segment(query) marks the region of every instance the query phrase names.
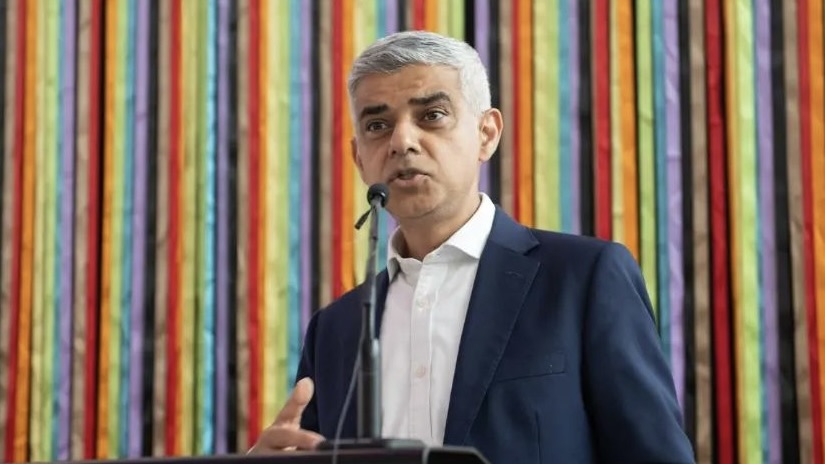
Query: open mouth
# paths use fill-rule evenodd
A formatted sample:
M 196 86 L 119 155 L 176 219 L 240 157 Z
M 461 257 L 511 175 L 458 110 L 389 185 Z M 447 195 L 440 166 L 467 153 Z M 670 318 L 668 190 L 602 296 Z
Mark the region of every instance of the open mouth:
M 394 174 L 391 180 L 392 181 L 400 180 L 405 181 L 412 180 L 419 176 L 424 176 L 427 174 L 415 168 L 408 168 L 399 170 Z
M 396 171 L 390 180 L 390 183 L 398 187 L 409 188 L 415 188 L 425 181 L 428 175 L 424 172 L 414 168 L 409 168 Z

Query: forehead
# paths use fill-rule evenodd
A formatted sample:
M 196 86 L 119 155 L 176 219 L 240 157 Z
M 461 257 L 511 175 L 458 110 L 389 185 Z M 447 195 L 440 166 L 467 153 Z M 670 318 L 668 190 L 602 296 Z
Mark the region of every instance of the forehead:
M 423 97 L 439 92 L 445 92 L 453 102 L 458 102 L 461 89 L 459 71 L 446 66 L 435 66 L 415 65 L 405 67 L 398 71 L 390 74 L 376 73 L 363 77 L 358 84 L 352 96 L 353 107 L 356 111 L 366 106 L 385 104 L 392 106 L 406 105 L 410 98 Z

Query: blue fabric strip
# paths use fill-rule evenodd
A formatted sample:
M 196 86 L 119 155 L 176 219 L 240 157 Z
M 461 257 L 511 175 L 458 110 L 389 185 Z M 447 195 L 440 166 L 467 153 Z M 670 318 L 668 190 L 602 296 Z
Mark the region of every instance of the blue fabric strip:
M 670 365 L 670 309 L 669 303 L 668 246 L 667 220 L 668 216 L 667 182 L 666 177 L 667 171 L 665 89 L 665 58 L 662 2 L 652 1 L 654 84 L 654 102 L 656 179 L 657 243 L 657 264 L 658 286 L 662 291 L 658 292 L 659 300 L 659 330 L 662 344 L 667 360 Z
M 216 0 L 210 0 L 207 6 L 206 41 L 205 39 L 207 76 L 205 80 L 206 90 L 205 112 L 206 140 L 204 150 L 206 177 L 206 191 L 204 192 L 206 221 L 204 233 L 205 237 L 204 263 L 205 293 L 203 298 L 202 359 L 200 362 L 204 397 L 200 425 L 200 453 L 205 454 L 213 453 L 215 448 L 215 434 L 214 425 L 215 405 L 214 398 L 215 376 L 215 245 L 216 219 L 215 176 L 215 110 L 216 88 L 216 50 L 217 44 L 216 35 L 217 9 Z
M 288 299 L 288 344 L 287 349 L 288 373 L 285 377 L 286 381 L 285 389 L 290 392 L 294 383 L 294 374 L 297 370 L 301 352 L 301 293 L 302 283 L 300 277 L 301 245 L 300 220 L 289 220 Z M 302 56 L 300 47 L 290 47 L 290 67 L 289 81 L 290 85 L 289 126 L 289 202 L 291 214 L 298 214 L 301 210 L 301 164 L 302 142 L 301 138 L 300 113 L 302 99 L 301 90 L 301 68 L 308 68 L 309 64 Z M 301 6 L 301 0 L 290 0 L 289 9 L 290 24 L 289 37 L 292 44 L 300 44 Z
M 124 114 L 124 160 L 123 164 L 124 174 L 123 197 L 122 260 L 120 305 L 122 309 L 120 321 L 120 375 L 118 394 L 118 408 L 120 417 L 128 419 L 129 409 L 129 388 L 131 320 L 132 262 L 132 231 L 134 174 L 134 136 L 135 62 L 135 20 L 137 13 L 135 0 L 129 0 L 122 12 L 126 17 L 120 19 L 127 24 L 126 37 L 127 54 L 119 58 L 125 67 L 126 87 L 125 92 L 126 100 L 123 108 Z M 127 456 L 128 450 L 129 434 L 141 432 L 129 430 L 129 420 L 122 420 L 119 425 L 110 424 L 110 427 L 118 427 L 117 449 L 120 456 Z

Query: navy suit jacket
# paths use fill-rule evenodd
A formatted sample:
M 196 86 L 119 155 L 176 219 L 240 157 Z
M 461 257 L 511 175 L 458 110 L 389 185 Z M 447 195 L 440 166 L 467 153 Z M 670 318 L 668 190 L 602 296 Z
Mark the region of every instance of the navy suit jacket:
M 573 463 L 606 462 L 629 463 L 672 463 L 695 462 L 691 445 L 683 430 L 672 378 L 660 345 L 648 295 L 638 265 L 624 246 L 606 241 L 527 228 L 517 224 L 498 208 L 491 232 L 481 257 L 460 342 L 447 417 L 444 444 L 476 447 L 491 463 Z M 297 379 L 309 376 L 316 382 L 315 395 L 302 416 L 302 427 L 333 439 L 352 374 L 359 344 L 361 308 L 358 287 L 315 314 L 308 326 Z M 344 438 L 355 437 L 357 395 L 353 395 L 342 429 Z M 379 327 L 389 280 L 385 271 L 377 275 L 377 322 Z

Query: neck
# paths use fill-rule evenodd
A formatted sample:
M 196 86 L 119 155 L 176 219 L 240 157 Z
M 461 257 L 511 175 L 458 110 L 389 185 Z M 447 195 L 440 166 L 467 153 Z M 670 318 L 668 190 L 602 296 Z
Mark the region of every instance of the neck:
M 443 244 L 471 218 L 481 204 L 481 198 L 478 192 L 473 192 L 453 214 L 445 214 L 441 220 L 435 220 L 405 221 L 399 224 L 405 243 L 406 249 L 404 255 L 423 261 L 425 256 Z

